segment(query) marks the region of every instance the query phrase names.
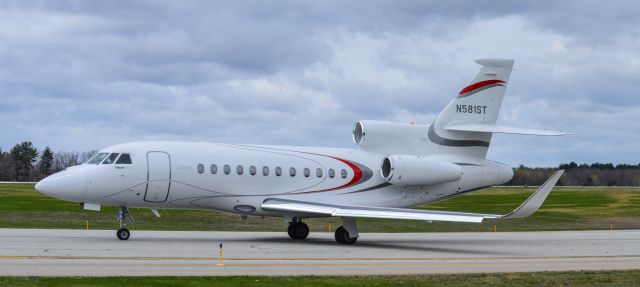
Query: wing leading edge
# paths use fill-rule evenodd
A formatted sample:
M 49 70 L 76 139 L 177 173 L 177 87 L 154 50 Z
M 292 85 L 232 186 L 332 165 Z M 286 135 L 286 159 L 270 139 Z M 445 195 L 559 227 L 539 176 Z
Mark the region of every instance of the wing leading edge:
M 428 210 L 420 210 L 396 208 L 353 206 L 338 205 L 273 198 L 265 200 L 261 206 L 262 210 L 308 214 L 313 214 L 323 216 L 372 218 L 401 219 L 432 221 L 467 222 L 479 223 L 486 219 L 498 219 L 521 218 L 529 216 L 538 210 L 561 176 L 564 170 L 559 170 L 552 176 L 529 197 L 525 202 L 512 212 L 505 215 L 455 212 Z
M 510 127 L 498 126 L 494 124 L 461 124 L 459 125 L 453 125 L 445 127 L 446 130 L 460 132 L 470 132 L 493 133 L 498 133 L 513 134 L 526 135 L 549 136 L 558 136 L 571 135 L 571 133 L 561 131 L 543 130 L 539 130 L 523 128 Z

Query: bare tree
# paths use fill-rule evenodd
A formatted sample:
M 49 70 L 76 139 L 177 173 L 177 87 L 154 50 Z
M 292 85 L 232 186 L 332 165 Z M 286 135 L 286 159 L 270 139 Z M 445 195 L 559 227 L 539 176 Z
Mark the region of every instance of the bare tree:
M 53 168 L 54 172 L 57 172 L 63 170 L 68 167 L 76 165 L 80 163 L 78 159 L 79 155 L 75 152 L 71 152 L 59 151 L 54 154 L 53 161 Z
M 86 162 L 94 156 L 99 151 L 95 150 L 90 150 L 92 151 L 87 151 L 80 153 L 79 158 L 80 163 L 84 163 Z

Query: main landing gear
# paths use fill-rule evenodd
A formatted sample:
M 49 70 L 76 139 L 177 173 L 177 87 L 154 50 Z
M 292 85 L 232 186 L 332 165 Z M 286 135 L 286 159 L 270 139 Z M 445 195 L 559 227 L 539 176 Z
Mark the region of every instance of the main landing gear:
M 343 220 L 343 225 L 336 229 L 335 234 L 335 239 L 338 243 L 350 245 L 355 243 L 358 239 L 359 235 L 356 222 L 354 218 L 346 217 Z M 307 238 L 309 233 L 309 229 L 307 225 L 301 221 L 301 218 L 294 217 L 289 219 L 288 234 L 292 240 L 302 240 Z
M 343 220 L 343 225 L 336 229 L 335 234 L 335 239 L 338 243 L 351 245 L 355 243 L 358 239 L 359 235 L 356 222 L 354 218 L 345 217 Z
M 127 224 L 133 224 L 135 221 L 129 212 L 127 208 L 123 206 L 122 208 L 121 206 L 118 212 L 117 219 L 119 223 L 119 229 L 118 229 L 116 234 L 118 239 L 123 240 L 128 240 L 130 236 L 130 231 L 126 228 Z
M 353 244 L 357 241 L 357 237 L 352 238 L 347 230 L 342 226 L 341 226 L 335 230 L 335 239 L 338 243 L 345 244 L 349 244 L 349 245 Z
M 300 218 L 296 218 L 294 217 L 291 222 L 289 222 L 288 230 L 288 234 L 290 238 L 295 240 L 297 239 L 299 240 L 306 239 L 309 233 L 309 229 L 307 225 L 306 224 L 302 222 Z

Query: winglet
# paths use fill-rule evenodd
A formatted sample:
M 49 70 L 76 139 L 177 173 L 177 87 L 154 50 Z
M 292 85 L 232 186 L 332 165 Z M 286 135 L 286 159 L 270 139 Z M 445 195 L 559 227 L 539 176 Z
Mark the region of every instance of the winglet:
M 530 216 L 538 210 L 560 178 L 564 171 L 565 170 L 559 170 L 552 176 L 531 195 L 523 204 L 510 213 L 497 218 L 502 219 L 522 218 Z

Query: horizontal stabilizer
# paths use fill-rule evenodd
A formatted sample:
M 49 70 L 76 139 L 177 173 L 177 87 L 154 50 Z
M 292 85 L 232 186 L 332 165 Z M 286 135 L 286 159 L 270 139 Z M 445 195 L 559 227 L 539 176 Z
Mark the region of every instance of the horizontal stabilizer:
M 550 136 L 556 136 L 571 135 L 571 133 L 559 131 L 526 129 L 521 128 L 509 127 L 498 126 L 494 124 L 462 124 L 458 125 L 452 125 L 445 127 L 446 130 L 460 132 L 471 132 L 494 133 L 499 133 L 514 134 L 527 135 Z
M 434 221 L 465 222 L 479 223 L 486 219 L 499 219 L 520 218 L 529 216 L 539 209 L 542 204 L 563 173 L 563 170 L 558 171 L 549 179 L 520 206 L 509 214 L 503 215 L 473 213 L 410 209 L 360 206 L 350 206 L 301 201 L 285 199 L 273 198 L 265 200 L 261 206 L 263 210 L 297 214 L 305 214 L 309 216 L 326 216 L 364 218 L 405 219 L 413 220 Z

